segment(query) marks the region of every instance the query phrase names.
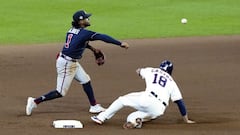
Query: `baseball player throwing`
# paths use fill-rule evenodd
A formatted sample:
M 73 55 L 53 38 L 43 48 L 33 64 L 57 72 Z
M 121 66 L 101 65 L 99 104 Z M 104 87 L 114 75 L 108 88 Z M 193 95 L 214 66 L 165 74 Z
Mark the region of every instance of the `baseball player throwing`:
M 150 67 L 137 69 L 136 72 L 144 79 L 146 83 L 146 87 L 145 91 L 140 92 L 136 92 L 121 96 L 117 99 L 104 111 L 100 113 L 96 116 L 92 116 L 91 119 L 95 122 L 99 124 L 103 124 L 107 120 L 111 118 L 114 114 L 125 106 L 128 106 L 136 109 L 136 111 L 128 115 L 127 122 L 122 127 L 126 129 L 137 128 L 141 128 L 143 122 L 149 121 L 163 115 L 165 110 L 169 103 L 169 99 L 170 99 L 177 104 L 184 121 L 187 123 L 196 123 L 193 121 L 188 119 L 187 111 L 180 91 L 178 87 L 175 82 L 171 76 L 173 68 L 173 64 L 170 61 L 166 60 L 160 64 L 160 68 L 154 68 Z
M 34 108 L 36 108 L 38 104 L 42 103 L 42 102 L 62 97 L 66 95 L 68 91 L 73 79 L 77 80 L 83 87 L 83 89 L 87 95 L 90 103 L 90 107 L 89 112 L 93 113 L 97 113 L 101 112 L 105 110 L 100 104 L 97 104 L 94 94 L 89 75 L 85 71 L 78 61 L 82 56 L 85 49 L 86 48 L 90 49 L 94 54 L 98 65 L 104 64 L 104 56 L 100 49 L 96 49 L 89 45 L 89 41 L 100 40 L 109 43 L 114 44 L 118 46 L 126 49 L 129 47 L 128 43 L 119 41 L 105 34 L 98 33 L 85 29 L 86 27 L 90 26 L 89 18 L 91 15 L 82 10 L 80 10 L 73 14 L 72 26 L 69 30 L 66 35 L 66 41 L 61 52 L 59 54 L 56 61 L 57 77 L 57 82 L 56 89 L 44 95 L 37 98 L 28 97 L 26 108 L 26 115 L 31 115 Z

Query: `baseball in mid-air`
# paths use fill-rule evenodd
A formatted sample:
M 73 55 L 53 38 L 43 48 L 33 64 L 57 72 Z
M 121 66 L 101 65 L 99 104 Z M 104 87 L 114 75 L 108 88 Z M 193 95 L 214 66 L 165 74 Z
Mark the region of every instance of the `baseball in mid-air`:
M 186 24 L 187 23 L 187 19 L 186 18 L 182 18 L 181 21 L 182 24 Z

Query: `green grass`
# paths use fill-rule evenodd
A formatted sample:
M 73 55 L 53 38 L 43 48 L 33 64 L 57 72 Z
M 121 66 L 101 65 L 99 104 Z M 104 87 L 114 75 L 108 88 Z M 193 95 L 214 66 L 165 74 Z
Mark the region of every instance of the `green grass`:
M 199 36 L 222 35 L 240 35 L 240 0 L 123 0 L 119 1 L 107 0 L 36 0 L 14 0 L 8 1 L 4 0 L 0 0 L 0 44 L 25 44 L 40 43 L 63 42 L 65 38 L 65 34 L 71 25 L 72 14 L 79 9 L 84 9 L 88 12 L 92 13 L 91 21 L 92 25 L 89 29 L 102 33 L 108 34 L 118 39 L 143 38 L 175 37 L 184 36 Z M 188 23 L 184 25 L 180 23 L 181 18 L 188 18 Z

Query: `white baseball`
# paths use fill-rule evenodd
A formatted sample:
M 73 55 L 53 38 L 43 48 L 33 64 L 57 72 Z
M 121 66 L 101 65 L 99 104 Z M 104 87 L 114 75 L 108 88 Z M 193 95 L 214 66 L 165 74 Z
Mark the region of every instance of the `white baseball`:
M 186 18 L 182 18 L 181 21 L 182 24 L 186 24 L 187 23 L 187 19 Z

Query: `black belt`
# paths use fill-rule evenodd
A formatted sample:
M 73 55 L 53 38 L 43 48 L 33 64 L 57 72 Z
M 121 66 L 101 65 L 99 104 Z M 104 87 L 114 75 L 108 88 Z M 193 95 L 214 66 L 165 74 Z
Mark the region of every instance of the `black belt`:
M 60 56 L 66 60 L 73 62 L 77 62 L 77 60 L 76 59 L 72 59 L 72 58 L 65 56 L 67 55 L 61 54 Z
M 154 93 L 156 92 L 151 91 L 150 93 L 159 100 L 162 101 L 156 97 L 158 97 L 158 95 Z M 167 105 L 163 100 L 162 104 L 166 107 Z

